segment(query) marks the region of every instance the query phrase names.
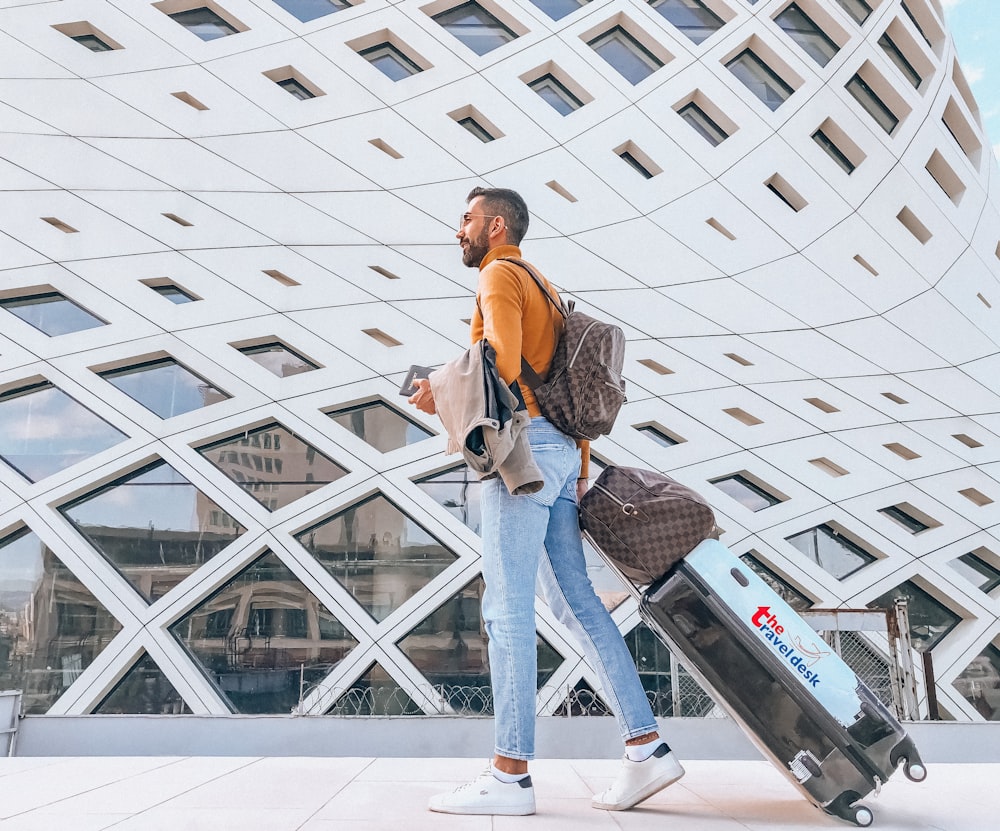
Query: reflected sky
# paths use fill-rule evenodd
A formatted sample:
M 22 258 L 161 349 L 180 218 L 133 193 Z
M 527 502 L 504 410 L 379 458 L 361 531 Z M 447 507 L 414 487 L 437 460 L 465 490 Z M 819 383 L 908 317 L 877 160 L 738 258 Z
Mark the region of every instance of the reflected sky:
M 12 298 L 0 300 L 0 305 L 24 321 L 51 337 L 106 325 L 104 321 L 98 318 L 59 293 L 54 292 L 23 298 Z
M 124 393 L 162 418 L 168 418 L 210 405 L 231 397 L 171 358 L 134 367 L 101 373 L 102 377 Z

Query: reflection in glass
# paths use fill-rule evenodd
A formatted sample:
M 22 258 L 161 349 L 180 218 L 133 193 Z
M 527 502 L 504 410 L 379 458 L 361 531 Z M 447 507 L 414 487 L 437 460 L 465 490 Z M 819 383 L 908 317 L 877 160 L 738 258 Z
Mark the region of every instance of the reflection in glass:
M 121 625 L 43 542 L 27 528 L 0 539 L 0 689 L 22 689 L 24 711 L 29 714 L 45 713 L 93 661 L 121 629 Z
M 183 700 L 175 688 L 148 654 L 144 652 L 141 657 L 107 696 L 92 712 L 99 714 L 136 714 L 153 715 L 176 714 L 190 714 L 191 710 Z
M 755 512 L 765 509 L 782 501 L 739 473 L 710 482 L 716 487 L 749 510 Z
M 961 622 L 962 618 L 949 609 L 911 581 L 906 581 L 867 604 L 868 608 L 892 609 L 897 598 L 907 599 L 911 640 L 914 648 L 921 652 L 930 650 Z
M 36 482 L 124 441 L 127 436 L 48 382 L 0 394 L 0 458 L 31 482 Z
M 302 697 L 356 646 L 358 642 L 270 550 L 168 629 L 184 645 L 203 671 L 237 713 L 291 713 Z
M 61 508 L 62 513 L 95 548 L 106 557 L 147 601 L 153 602 L 236 539 L 245 529 L 216 503 L 165 462 L 158 461 L 125 476 Z
M 396 681 L 376 662 L 359 678 L 350 687 L 327 712 L 326 715 L 349 716 L 380 716 L 421 715 L 422 711 Z
M 583 6 L 592 0 L 531 0 L 532 4 L 550 16 L 553 20 L 558 20 Z
M 616 26 L 587 43 L 625 78 L 634 85 L 645 79 L 664 64 L 663 62 L 641 44 L 621 26 Z
M 423 71 L 418 65 L 390 43 L 386 42 L 362 50 L 358 53 L 393 81 L 399 81 Z
M 796 4 L 792 3 L 773 19 L 801 48 L 821 66 L 825 66 L 839 50 L 837 44 L 807 15 L 796 5 Z
M 708 714 L 715 706 L 711 698 L 689 674 L 678 664 L 677 669 L 677 690 L 673 690 L 673 677 L 670 652 L 644 623 L 639 623 L 632 631 L 625 635 L 625 642 L 635 662 L 639 676 L 655 715 L 659 717 L 681 716 L 688 717 L 702 717 Z
M 725 22 L 700 0 L 649 0 L 649 5 L 656 9 L 661 15 L 679 29 L 696 44 L 700 44 L 712 34 L 723 26 Z
M 644 425 L 633 428 L 642 433 L 661 446 L 666 447 L 670 447 L 679 444 L 680 442 L 662 430 L 652 425 Z
M 274 0 L 277 4 L 288 11 L 302 22 L 307 22 L 329 14 L 351 8 L 351 4 L 345 0 Z
M 511 41 L 517 37 L 515 33 L 477 3 L 471 0 L 432 16 L 434 20 L 478 55 L 483 55 Z
M 237 29 L 228 22 L 207 7 L 200 7 L 169 14 L 170 17 L 203 40 L 208 41 L 237 33 Z
M 199 453 L 268 510 L 274 511 L 344 476 L 348 471 L 279 423 L 273 423 L 249 430 L 245 430 L 230 438 L 197 448 Z
M 678 115 L 713 146 L 717 146 L 729 136 L 704 110 L 692 102 L 677 110 Z
M 60 293 L 54 291 L 34 295 L 9 297 L 0 300 L 0 306 L 40 331 L 51 337 L 106 325 L 105 321 L 87 311 Z
M 875 561 L 876 557 L 845 537 L 827 523 L 785 538 L 787 542 L 838 579 L 842 580 Z
M 1000 585 L 1000 571 L 972 552 L 950 561 L 949 565 L 966 579 L 975 585 L 982 591 L 988 594 Z
M 228 399 L 229 395 L 172 358 L 165 358 L 123 368 L 99 373 L 101 377 L 160 417 L 165 419 L 201 408 Z
M 782 577 L 766 566 L 749 552 L 742 555 L 740 559 L 752 570 L 793 609 L 798 612 L 811 608 L 814 604 L 808 597 L 796 589 Z
M 891 134 L 899 123 L 898 118 L 860 75 L 856 74 L 844 86 L 865 110 L 887 134 Z
M 167 299 L 176 305 L 181 305 L 191 302 L 195 302 L 199 299 L 174 284 L 161 284 L 149 286 L 153 291 Z
M 477 713 L 491 716 L 493 707 L 487 648 L 487 637 L 481 621 L 480 608 L 484 585 L 481 577 L 470 583 L 428 616 L 396 644 L 425 676 L 444 700 L 459 713 Z M 539 635 L 537 641 L 537 689 L 541 689 L 559 666 L 563 658 Z
M 398 448 L 421 441 L 435 434 L 407 418 L 392 407 L 381 401 L 374 401 L 358 406 L 326 413 L 331 419 L 381 452 L 385 453 Z
M 317 365 L 280 342 L 273 342 L 240 348 L 239 351 L 274 374 L 279 377 L 287 377 L 317 369 Z
M 384 496 L 377 495 L 351 507 L 300 533 L 295 537 L 320 563 L 376 620 L 382 621 L 455 561 L 456 555 Z
M 551 73 L 547 73 L 527 85 L 562 115 L 566 116 L 583 106 L 583 102 L 575 95 Z
M 553 711 L 553 715 L 562 717 L 586 715 L 591 716 L 609 716 L 614 714 L 601 697 L 586 681 L 581 679 L 558 707 Z
M 995 644 L 988 644 L 984 650 L 979 654 L 953 682 L 954 686 L 985 719 L 992 721 L 1000 721 L 1000 651 Z
M 791 96 L 794 90 L 751 50 L 746 49 L 726 64 L 727 68 L 771 110 L 775 110 Z

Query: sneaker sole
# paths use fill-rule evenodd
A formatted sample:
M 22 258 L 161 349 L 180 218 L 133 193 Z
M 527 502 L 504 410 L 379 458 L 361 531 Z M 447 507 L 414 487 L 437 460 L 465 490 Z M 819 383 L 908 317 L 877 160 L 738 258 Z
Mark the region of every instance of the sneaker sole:
M 643 789 L 631 795 L 628 800 L 624 800 L 616 803 L 605 803 L 598 801 L 595 797 L 592 801 L 592 807 L 602 810 L 613 811 L 623 811 L 631 808 L 681 779 L 686 772 L 682 768 L 678 774 L 669 776 L 653 781 Z
M 429 805 L 429 811 L 448 814 L 469 815 L 519 816 L 533 815 L 535 811 L 534 805 L 524 807 L 514 806 L 478 806 L 465 808 Z

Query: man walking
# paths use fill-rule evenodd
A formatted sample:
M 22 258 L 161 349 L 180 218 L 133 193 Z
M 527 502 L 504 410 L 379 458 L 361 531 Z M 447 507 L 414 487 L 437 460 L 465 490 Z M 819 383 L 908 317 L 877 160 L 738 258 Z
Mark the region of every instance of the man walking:
M 431 799 L 430 810 L 456 814 L 528 815 L 535 812 L 535 799 L 527 762 L 534 757 L 536 697 L 536 639 L 534 601 L 537 574 L 551 610 L 579 641 L 589 663 L 597 672 L 605 698 L 615 713 L 626 747 L 622 770 L 612 786 L 592 799 L 595 809 L 626 810 L 682 777 L 684 770 L 657 731 L 656 722 L 625 641 L 589 581 L 578 522 L 578 500 L 586 490 L 590 443 L 573 441 L 543 418 L 529 386 L 519 383 L 531 420 L 527 430 L 533 456 L 544 476 L 544 486 L 538 493 L 513 497 L 499 477 L 483 480 L 481 494 L 484 595 L 481 608 L 488 638 L 495 721 L 495 755 L 489 769 L 474 781 Z M 505 258 L 521 259 L 519 245 L 528 228 L 528 210 L 522 198 L 512 190 L 476 188 L 469 194 L 457 235 L 464 265 L 480 269 L 476 308 L 470 324 L 473 344 L 484 338 L 495 348 L 497 369 L 505 384 L 520 376 L 522 355 L 543 379 L 548 372 L 563 319 L 524 269 Z M 424 412 L 436 412 L 429 381 L 422 380 L 410 401 Z

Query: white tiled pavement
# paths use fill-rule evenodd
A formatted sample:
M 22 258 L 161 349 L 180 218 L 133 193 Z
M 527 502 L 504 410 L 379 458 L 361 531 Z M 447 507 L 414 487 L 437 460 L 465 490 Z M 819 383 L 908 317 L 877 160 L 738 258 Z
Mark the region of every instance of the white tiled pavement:
M 460 817 L 428 813 L 427 798 L 478 774 L 486 761 L 451 759 L 267 757 L 263 758 L 197 757 L 92 757 L 46 758 L 0 758 L 0 830 L 5 831 L 206 831 L 330 831 L 370 829 L 457 831 L 636 829 L 694 831 L 806 831 L 856 827 L 827 816 L 807 802 L 767 761 L 690 761 L 686 778 L 630 812 L 608 813 L 590 808 L 590 794 L 604 788 L 617 771 L 617 760 L 539 760 L 532 764 L 538 811 L 533 817 Z M 878 831 L 991 831 L 997 828 L 1000 811 L 1000 764 L 930 764 L 928 780 L 916 785 L 898 773 L 876 798 L 868 797 Z

